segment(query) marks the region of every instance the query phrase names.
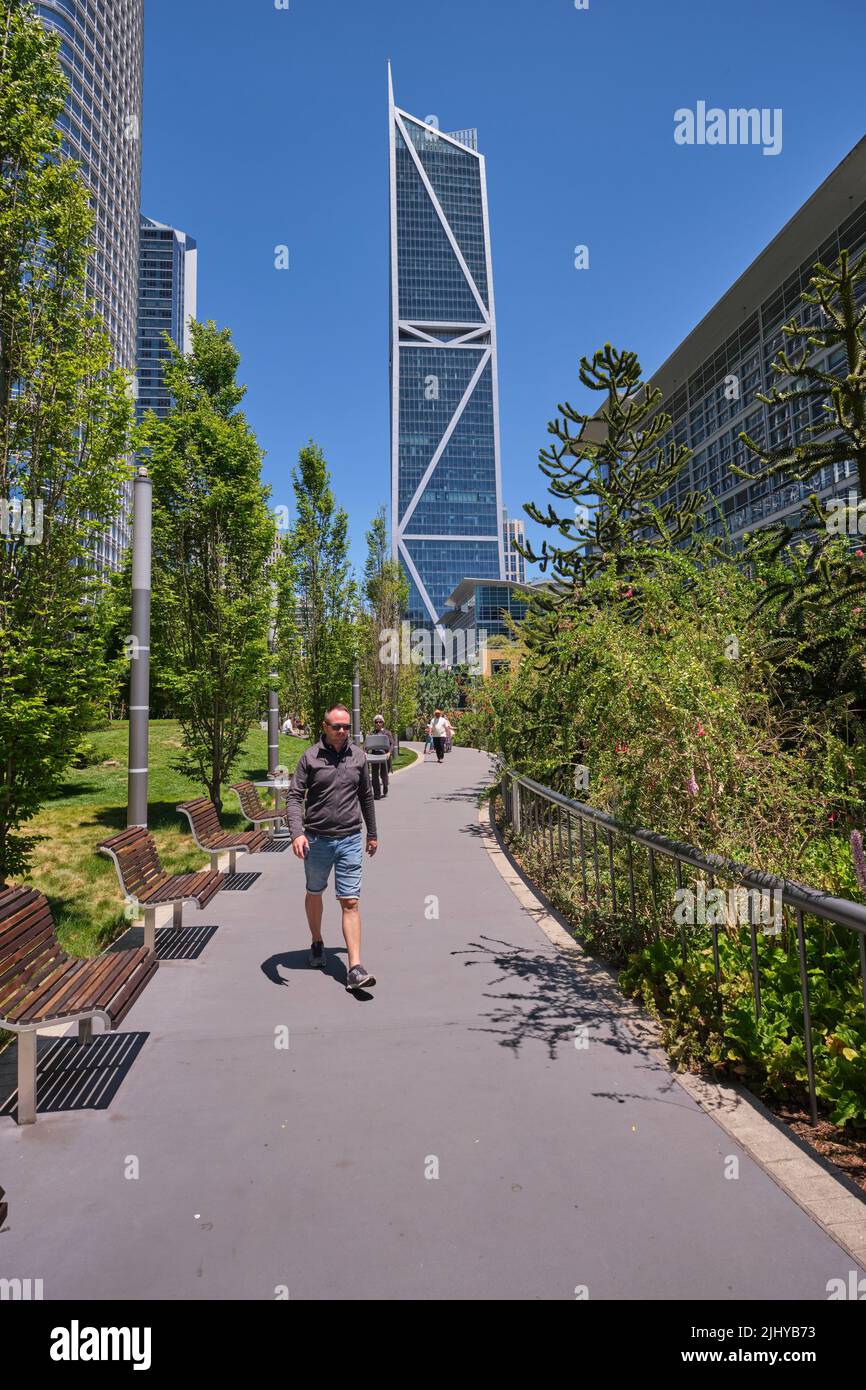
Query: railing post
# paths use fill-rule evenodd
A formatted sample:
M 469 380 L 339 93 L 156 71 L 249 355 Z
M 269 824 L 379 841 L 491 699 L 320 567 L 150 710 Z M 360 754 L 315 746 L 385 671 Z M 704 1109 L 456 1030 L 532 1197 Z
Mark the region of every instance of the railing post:
M 632 925 L 635 930 L 637 925 L 636 912 L 635 886 L 634 881 L 632 840 L 630 838 L 627 841 L 627 863 L 629 884 L 630 910 Z
M 582 897 L 585 905 L 588 899 L 586 865 L 586 854 L 584 824 L 583 816 L 579 814 L 578 819 L 579 838 L 582 884 Z
M 521 803 L 521 787 L 518 780 L 514 778 L 511 783 L 512 789 L 512 826 L 515 833 L 520 835 L 522 826 Z
M 807 970 L 802 909 L 796 909 L 797 934 L 802 996 L 803 1000 L 804 1036 L 812 1124 L 817 1126 L 818 1120 L 812 1041 L 812 1033 L 808 974 Z
M 609 830 L 607 835 L 608 843 L 608 848 L 609 870 L 611 889 L 612 907 L 612 912 L 615 913 L 617 909 L 617 898 L 615 878 L 614 851 L 613 832 Z
M 595 885 L 596 908 L 601 909 L 601 896 L 600 881 L 598 840 L 597 827 L 595 820 L 593 820 L 593 850 Z
M 754 905 L 752 891 L 747 889 L 748 913 L 749 926 L 750 930 L 753 982 L 755 1003 L 756 1019 L 761 1019 L 762 1008 L 759 975 L 759 968 L 757 948 L 757 933 L 754 918 Z
M 687 949 L 685 928 L 682 923 L 680 926 L 680 935 L 682 962 L 685 967 L 687 959 Z M 675 876 L 676 886 L 678 890 L 682 890 L 682 868 L 680 860 L 676 858 L 675 862 Z
M 721 981 L 718 936 L 718 925 L 715 920 L 715 913 L 711 929 L 712 938 L 715 980 L 717 990 L 721 987 Z M 715 876 L 709 873 L 708 879 L 711 892 L 715 886 Z

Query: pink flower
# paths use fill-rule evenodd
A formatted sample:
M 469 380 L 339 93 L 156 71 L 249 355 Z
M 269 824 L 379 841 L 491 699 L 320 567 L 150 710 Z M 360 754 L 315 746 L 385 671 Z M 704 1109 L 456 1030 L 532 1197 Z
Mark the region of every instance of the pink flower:
M 686 786 L 686 789 L 690 795 L 695 796 L 698 794 L 699 788 L 693 773 L 692 771 Z
M 697 720 L 697 736 L 701 737 L 705 736 L 706 732 L 704 729 L 700 720 Z
M 861 548 L 855 551 L 855 556 L 858 558 L 864 558 L 864 552 Z

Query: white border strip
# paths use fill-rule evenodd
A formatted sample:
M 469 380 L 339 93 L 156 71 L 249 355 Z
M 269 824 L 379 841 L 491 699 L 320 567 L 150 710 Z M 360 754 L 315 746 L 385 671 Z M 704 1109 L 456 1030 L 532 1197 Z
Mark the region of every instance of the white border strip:
M 512 864 L 493 825 L 488 801 L 477 809 L 481 838 L 494 865 L 520 904 L 552 944 L 571 954 L 580 973 L 591 976 L 596 989 L 603 980 L 607 1006 L 619 1014 L 636 1040 L 731 1138 L 743 1148 L 759 1167 L 854 1260 L 866 1269 L 866 1204 L 781 1130 L 761 1102 L 741 1087 L 710 1082 L 693 1074 L 675 1072 L 659 1041 L 659 1026 L 620 991 L 611 972 L 590 958 L 553 915 Z

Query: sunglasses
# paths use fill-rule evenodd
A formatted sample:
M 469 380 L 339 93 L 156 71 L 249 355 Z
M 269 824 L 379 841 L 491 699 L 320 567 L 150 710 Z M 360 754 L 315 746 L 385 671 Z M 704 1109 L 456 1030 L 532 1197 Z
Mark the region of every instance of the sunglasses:
M 334 723 L 330 721 L 325 721 L 330 727 L 336 731 L 343 731 L 348 732 L 351 727 L 349 723 Z

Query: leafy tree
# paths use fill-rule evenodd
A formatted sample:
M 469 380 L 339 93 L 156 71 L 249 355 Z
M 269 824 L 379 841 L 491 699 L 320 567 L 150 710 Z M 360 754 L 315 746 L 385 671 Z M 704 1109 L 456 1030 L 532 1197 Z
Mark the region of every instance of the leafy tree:
M 9 0 L 0 0 L 0 521 L 0 884 L 25 872 L 36 836 L 16 833 L 34 815 L 60 777 L 91 718 L 93 703 L 105 695 L 104 635 L 92 556 L 96 540 L 119 509 L 131 415 L 128 382 L 112 365 L 111 344 L 85 295 L 92 217 L 76 165 L 61 154 L 57 120 L 64 108 L 66 89 L 55 36 L 49 35 L 33 11 Z
M 221 807 L 221 788 L 262 705 L 269 666 L 268 641 L 271 595 L 267 569 L 276 531 L 260 476 L 262 452 L 239 407 L 246 390 L 235 381 L 239 358 L 228 331 L 212 323 L 191 325 L 192 351 L 187 357 L 173 345 L 163 375 L 174 404 L 165 420 L 149 414 L 140 430 L 153 480 L 153 616 L 152 649 L 156 680 L 169 692 L 181 724 L 184 751 L 177 761 L 178 770 L 200 779 L 212 800 Z
M 702 497 L 691 493 L 681 505 L 674 499 L 662 503 L 661 496 L 677 480 L 690 454 L 686 446 L 672 441 L 666 449 L 662 440 L 672 424 L 670 416 L 658 409 L 663 394 L 657 388 L 650 390 L 643 382 L 637 354 L 606 345 L 590 358 L 581 358 L 579 376 L 583 386 L 607 396 L 599 417 L 578 412 L 568 403 L 557 406 L 561 414 L 547 425 L 556 442 L 539 453 L 540 470 L 550 480 L 549 491 L 554 498 L 571 504 L 567 513 L 548 503 L 546 514 L 532 501 L 523 508 L 533 520 L 564 539 L 543 544 L 538 554 L 529 543 L 517 547 L 532 563 L 539 563 L 543 574 L 550 572 L 552 582 L 537 597 L 537 608 L 552 616 L 563 603 L 575 601 L 591 577 L 609 565 L 621 580 L 632 579 L 651 566 L 656 550 L 688 542 Z
M 350 574 L 348 555 L 348 518 L 344 509 L 336 507 L 323 451 L 312 441 L 299 452 L 299 463 L 292 476 L 296 502 L 296 519 L 284 542 L 284 560 L 278 568 L 279 607 L 277 633 L 278 659 L 283 697 L 303 715 L 309 731 L 316 736 L 327 708 L 337 701 L 350 705 L 357 640 L 355 617 L 357 590 Z
M 287 544 L 288 537 L 281 537 L 278 557 L 272 569 L 272 579 L 276 589 L 276 615 L 272 666 L 278 677 L 279 706 L 281 718 L 291 716 L 294 720 L 305 715 L 305 701 L 306 689 L 304 671 L 303 615 L 297 590 L 298 576 L 297 563 Z
M 432 664 L 418 666 L 417 671 L 416 704 L 418 720 L 425 720 L 433 714 L 434 709 L 439 708 L 445 711 L 454 710 L 459 706 L 462 692 L 466 686 L 468 673 L 467 668 L 454 667 L 454 668 Z
M 791 382 L 757 398 L 772 408 L 793 406 L 795 411 L 808 409 L 811 422 L 776 448 L 767 449 L 744 432 L 740 436 L 759 464 L 748 472 L 733 466 L 740 477 L 770 479 L 782 476 L 795 481 L 808 481 L 824 468 L 851 460 L 856 464 L 860 496 L 866 498 L 866 301 L 857 289 L 866 279 L 866 252 L 851 267 L 847 249 L 842 251 L 837 265 L 831 270 L 819 262 L 815 265 L 808 289 L 800 296 L 804 309 L 782 328 L 791 350 L 781 349 L 772 365 L 774 373 Z M 822 353 L 842 347 L 845 354 L 845 373 L 829 371 Z M 833 427 L 838 432 L 830 439 L 815 438 Z M 823 409 L 815 421 L 815 406 Z M 820 353 L 822 365 L 812 360 Z
M 408 601 L 408 583 L 400 565 L 390 557 L 384 507 L 374 517 L 366 538 L 368 546 L 363 583 L 363 604 L 359 622 L 359 644 L 362 729 L 370 731 L 376 712 L 384 713 L 387 727 L 397 734 L 415 718 L 416 667 L 410 662 L 381 660 L 387 634 L 398 633 Z
M 866 252 L 851 266 L 847 249 L 842 251 L 834 269 L 817 262 L 798 315 L 782 327 L 789 346 L 779 351 L 772 367 L 780 381 L 788 382 L 757 398 L 790 420 L 799 417 L 796 432 L 789 426 L 788 438 L 777 447 L 767 448 L 744 432 L 740 436 L 754 457 L 748 471 L 733 466 L 734 473 L 751 481 L 783 479 L 803 484 L 850 461 L 856 466 L 860 498 L 866 499 L 866 301 L 859 290 L 866 278 Z M 777 597 L 783 598 L 783 617 L 790 608 L 796 626 L 806 608 L 822 612 L 826 640 L 831 639 L 836 615 L 856 597 L 862 601 L 866 584 L 861 555 L 850 557 L 839 537 L 848 527 L 857 535 L 859 516 L 851 518 L 847 505 L 823 507 L 814 491 L 809 497 L 796 527 L 781 521 L 745 538 L 744 563 L 771 566 L 774 559 L 790 551 L 794 539 L 801 540 L 802 573 L 796 573 L 788 566 L 779 567 L 761 596 L 764 605 Z M 845 355 L 840 369 L 831 370 L 823 355 L 841 349 Z M 828 438 L 819 437 L 832 428 L 835 434 Z
M 110 720 L 126 718 L 129 695 L 131 664 L 128 641 L 132 631 L 132 547 L 130 546 L 118 571 L 107 576 L 101 600 L 104 626 L 104 660 L 111 674 L 111 685 L 102 709 L 102 717 Z M 151 719 L 174 718 L 175 714 L 170 690 L 163 685 L 161 666 L 151 664 L 149 706 Z

